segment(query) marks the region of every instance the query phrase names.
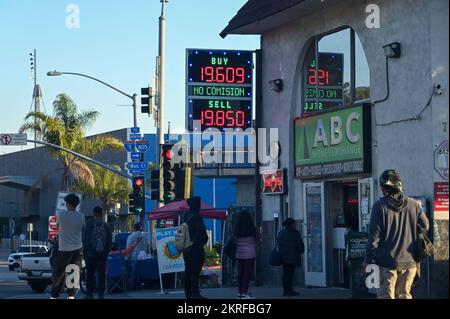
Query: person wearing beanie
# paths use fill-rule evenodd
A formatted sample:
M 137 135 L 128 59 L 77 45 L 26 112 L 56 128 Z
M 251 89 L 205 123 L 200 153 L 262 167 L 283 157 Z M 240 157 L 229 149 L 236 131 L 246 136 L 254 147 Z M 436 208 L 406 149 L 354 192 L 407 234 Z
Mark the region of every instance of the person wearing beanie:
M 184 216 L 184 221 L 188 224 L 190 240 L 193 242 L 192 246 L 182 253 L 185 263 L 185 272 L 184 276 L 185 292 L 186 299 L 207 299 L 200 294 L 199 287 L 199 278 L 205 258 L 205 253 L 204 246 L 208 241 L 208 237 L 203 219 L 200 215 L 201 205 L 201 199 L 199 196 L 186 199 L 190 209 Z
M 368 264 L 376 264 L 379 268 L 380 280 L 377 295 L 379 299 L 412 299 L 411 290 L 414 279 L 418 273 L 418 266 L 415 258 L 416 248 L 415 244 L 419 231 L 427 231 L 429 227 L 429 222 L 419 202 L 403 194 L 403 184 L 399 174 L 396 170 L 390 169 L 383 172 L 379 179 L 379 181 L 383 196 L 373 205 L 369 229 L 369 237 L 366 256 L 363 266 L 364 273 Z

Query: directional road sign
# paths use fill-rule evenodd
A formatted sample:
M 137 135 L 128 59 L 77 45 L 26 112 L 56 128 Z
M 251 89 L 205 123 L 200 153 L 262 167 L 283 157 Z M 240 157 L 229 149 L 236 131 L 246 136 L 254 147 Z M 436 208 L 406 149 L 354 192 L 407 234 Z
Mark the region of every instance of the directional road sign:
M 146 150 L 148 150 L 150 146 L 150 142 L 146 140 L 138 140 L 140 141 L 136 141 L 136 147 L 138 151 L 143 153 L 148 151 Z
M 9 146 L 16 146 L 27 145 L 27 134 L 10 134 L 4 133 L 6 134 L 1 133 L 3 134 L 0 134 L 0 145 Z
M 136 134 L 132 133 L 134 134 L 129 134 L 129 137 L 127 137 L 131 140 L 140 140 L 142 138 L 141 134 Z
M 130 153 L 134 151 L 135 149 L 135 142 L 133 141 L 127 141 L 124 143 L 124 147 L 126 151 Z
M 137 160 L 138 162 L 141 158 L 141 153 L 137 152 L 132 152 L 131 155 L 131 159 L 133 160 Z
M 129 174 L 134 175 L 144 175 L 144 170 L 130 169 L 128 170 Z

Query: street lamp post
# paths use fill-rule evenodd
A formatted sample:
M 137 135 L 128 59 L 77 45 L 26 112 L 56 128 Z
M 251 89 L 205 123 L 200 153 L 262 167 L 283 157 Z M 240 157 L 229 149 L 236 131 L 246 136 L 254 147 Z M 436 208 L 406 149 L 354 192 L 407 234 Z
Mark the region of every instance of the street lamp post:
M 137 122 L 137 110 L 138 100 L 138 96 L 135 92 L 132 96 L 124 92 L 105 82 L 91 76 L 79 73 L 69 72 L 62 72 L 58 71 L 54 70 L 56 71 L 51 71 L 47 73 L 47 76 L 53 76 L 72 75 L 84 77 L 98 82 L 116 91 L 129 98 L 133 101 L 133 123 L 134 127 L 137 127 L 138 123 Z

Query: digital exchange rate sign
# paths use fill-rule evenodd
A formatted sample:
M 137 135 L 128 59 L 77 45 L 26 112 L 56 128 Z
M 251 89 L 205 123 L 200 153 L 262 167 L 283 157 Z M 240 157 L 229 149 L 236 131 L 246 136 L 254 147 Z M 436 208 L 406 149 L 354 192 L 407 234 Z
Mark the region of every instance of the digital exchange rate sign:
M 338 53 L 318 52 L 318 59 L 319 63 L 317 65 L 315 57 L 308 56 L 304 71 L 305 81 L 306 85 L 305 90 L 305 96 L 303 108 L 303 112 L 320 111 L 325 111 L 329 109 L 344 106 L 343 74 L 344 66 L 343 67 L 344 59 L 343 54 Z
M 230 129 L 237 131 L 243 131 L 252 126 L 253 74 L 253 51 L 187 49 L 186 66 L 186 89 L 187 103 L 186 107 L 187 119 L 187 129 L 191 132 L 199 129 L 193 125 L 194 120 L 200 121 L 202 131 L 214 128 L 223 131 Z

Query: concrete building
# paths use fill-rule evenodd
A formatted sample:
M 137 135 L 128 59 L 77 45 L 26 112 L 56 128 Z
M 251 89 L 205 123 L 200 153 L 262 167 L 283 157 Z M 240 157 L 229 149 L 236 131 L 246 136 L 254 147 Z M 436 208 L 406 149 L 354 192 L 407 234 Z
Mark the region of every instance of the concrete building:
M 384 169 L 393 168 L 400 171 L 408 195 L 420 197 L 427 206 L 427 213 L 432 221 L 433 235 L 438 249 L 434 259 L 422 267 L 424 276 L 416 296 L 448 296 L 448 29 L 448 1 L 444 0 L 381 0 L 375 1 L 347 0 L 338 1 L 294 0 L 249 0 L 238 12 L 221 34 L 222 38 L 230 34 L 261 34 L 260 86 L 256 88 L 260 95 L 257 123 L 263 128 L 278 128 L 280 152 L 279 168 L 286 168 L 288 173 L 288 193 L 284 195 L 262 195 L 260 210 L 264 242 L 260 261 L 264 271 L 264 283 L 280 283 L 280 272 L 266 262 L 274 242 L 275 231 L 284 217 L 293 217 L 302 231 L 306 246 L 304 265 L 297 273 L 297 283 L 306 286 L 324 287 L 337 286 L 349 287 L 351 274 L 343 259 L 345 231 L 366 232 L 372 203 L 381 196 L 377 179 Z M 446 204 L 439 207 L 437 198 L 446 197 Z M 445 189 L 439 195 L 436 190 L 441 187 Z

